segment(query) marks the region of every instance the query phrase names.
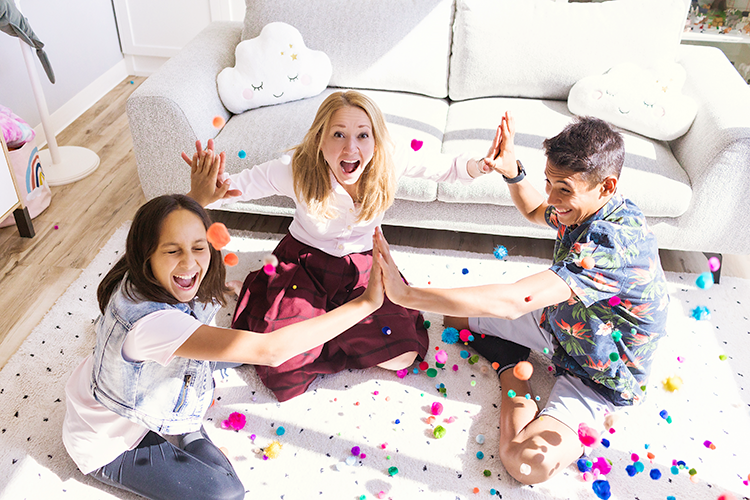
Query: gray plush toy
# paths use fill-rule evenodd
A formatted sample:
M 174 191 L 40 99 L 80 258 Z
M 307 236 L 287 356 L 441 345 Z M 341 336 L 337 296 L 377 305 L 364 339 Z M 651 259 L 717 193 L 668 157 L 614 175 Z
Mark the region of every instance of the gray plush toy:
M 32 30 L 27 20 L 18 9 L 13 0 L 0 0 L 0 30 L 12 36 L 17 37 L 35 49 L 38 57 L 51 83 L 55 83 L 55 76 L 48 58 L 43 49 L 44 45 Z

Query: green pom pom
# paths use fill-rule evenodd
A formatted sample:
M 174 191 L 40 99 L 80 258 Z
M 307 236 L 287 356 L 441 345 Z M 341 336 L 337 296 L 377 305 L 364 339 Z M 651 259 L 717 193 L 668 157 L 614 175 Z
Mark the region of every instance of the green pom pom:
M 484 476 L 489 477 L 490 477 L 492 473 L 491 472 L 490 470 L 484 470 L 483 473 Z
M 436 377 L 437 373 L 437 370 L 434 368 L 429 368 L 426 372 L 427 375 L 432 378 Z
M 433 436 L 437 439 L 443 438 L 444 437 L 446 433 L 446 429 L 442 426 L 437 426 L 433 431 Z
M 516 392 L 512 389 L 507 392 L 509 393 L 507 393 L 510 398 L 514 398 L 516 396 Z
M 431 325 L 431 322 L 429 320 L 425 320 L 423 324 L 423 325 L 425 329 L 429 329 Z
M 389 467 L 388 472 L 390 476 L 394 476 L 394 475 L 398 474 L 399 471 L 397 467 L 393 466 L 395 467 Z
M 479 360 L 479 355 L 472 355 L 469 360 L 469 364 L 473 364 L 472 365 L 478 362 Z

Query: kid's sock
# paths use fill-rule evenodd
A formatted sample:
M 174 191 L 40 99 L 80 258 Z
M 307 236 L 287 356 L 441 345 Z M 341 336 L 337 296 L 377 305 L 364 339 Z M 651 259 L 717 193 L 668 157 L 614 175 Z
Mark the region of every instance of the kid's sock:
M 468 344 L 473 348 L 481 355 L 492 363 L 497 362 L 499 366 L 496 371 L 498 375 L 508 368 L 511 368 L 521 361 L 527 360 L 530 353 L 530 348 L 522 346 L 516 343 L 498 337 L 487 335 L 483 337 L 478 334 L 473 334 L 475 339 Z

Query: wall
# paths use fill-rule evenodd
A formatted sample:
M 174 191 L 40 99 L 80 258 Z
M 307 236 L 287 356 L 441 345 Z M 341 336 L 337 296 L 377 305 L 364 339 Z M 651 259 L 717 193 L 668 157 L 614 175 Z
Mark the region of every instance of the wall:
M 120 81 L 127 76 L 119 43 L 116 23 L 110 0 L 18 0 L 17 4 L 38 37 L 45 45 L 44 49 L 49 57 L 56 79 L 55 85 L 50 83 L 34 53 L 34 58 L 49 112 L 52 116 L 78 97 L 99 80 L 108 75 L 110 80 L 114 78 Z M 19 43 L 19 39 L 0 32 L 0 104 L 7 107 L 39 131 L 41 122 Z M 63 117 L 52 122 L 55 135 L 70 122 L 70 117 Z M 107 83 L 102 86 L 101 95 L 88 95 L 91 105 L 114 86 Z M 79 114 L 87 108 L 75 111 Z

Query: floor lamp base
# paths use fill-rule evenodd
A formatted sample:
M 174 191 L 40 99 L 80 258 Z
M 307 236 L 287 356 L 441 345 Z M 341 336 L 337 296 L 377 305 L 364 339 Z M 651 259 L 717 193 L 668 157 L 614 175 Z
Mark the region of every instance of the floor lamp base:
M 44 171 L 45 180 L 49 186 L 56 186 L 68 184 L 83 179 L 98 168 L 100 160 L 97 154 L 86 148 L 75 146 L 62 146 L 58 148 L 60 158 L 60 162 L 56 164 L 53 163 L 49 149 L 39 151 L 40 160 Z

